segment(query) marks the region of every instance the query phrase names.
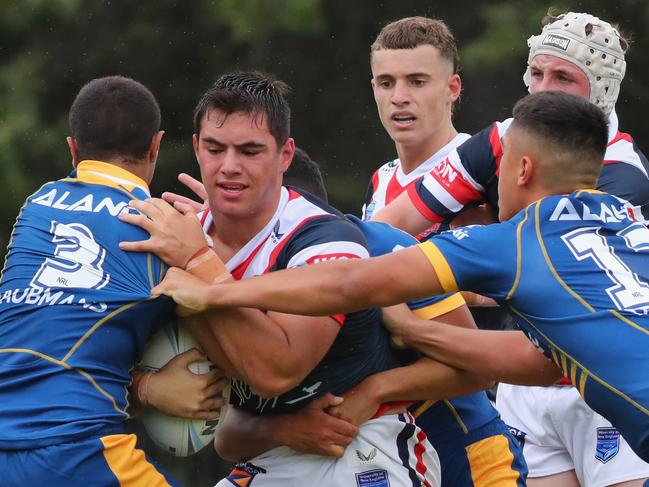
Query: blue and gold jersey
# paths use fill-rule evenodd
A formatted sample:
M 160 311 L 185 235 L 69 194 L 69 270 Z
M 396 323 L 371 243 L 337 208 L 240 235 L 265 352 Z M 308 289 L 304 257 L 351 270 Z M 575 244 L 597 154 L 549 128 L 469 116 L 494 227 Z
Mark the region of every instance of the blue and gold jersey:
M 561 368 L 591 407 L 611 421 L 643 459 L 649 459 L 649 326 L 649 230 L 631 218 L 628 203 L 608 194 L 594 191 L 581 191 L 568 195 L 556 195 L 539 200 L 508 221 L 486 227 L 467 227 L 436 237 L 420 247 L 428 256 L 445 291 L 468 290 L 491 297 L 508 307 L 529 339 Z
M 423 429 L 431 442 L 436 449 L 443 448 L 443 443 L 465 437 L 497 420 L 499 415 L 483 391 L 448 400 L 436 401 L 428 401 L 415 405 L 412 409 L 418 425 Z M 348 216 L 361 230 L 367 239 L 371 256 L 379 256 L 419 243 L 414 237 L 384 223 L 376 222 L 364 222 L 353 216 Z M 424 319 L 432 319 L 466 304 L 460 293 L 447 294 L 408 302 L 409 306 L 414 313 Z
M 150 290 L 164 274 L 164 264 L 154 255 L 122 252 L 118 247 L 119 241 L 147 239 L 149 235 L 139 228 L 122 222 L 117 218 L 120 212 L 129 211 L 128 200 L 149 197 L 147 185 L 134 175 L 113 165 L 95 161 L 82 161 L 68 178 L 46 184 L 27 199 L 16 221 L 0 284 L 0 449 L 33 448 L 66 442 L 90 436 L 120 432 L 122 423 L 127 417 L 127 385 L 131 382 L 130 370 L 142 352 L 145 342 L 158 322 L 172 310 L 172 302 L 166 298 L 151 299 Z

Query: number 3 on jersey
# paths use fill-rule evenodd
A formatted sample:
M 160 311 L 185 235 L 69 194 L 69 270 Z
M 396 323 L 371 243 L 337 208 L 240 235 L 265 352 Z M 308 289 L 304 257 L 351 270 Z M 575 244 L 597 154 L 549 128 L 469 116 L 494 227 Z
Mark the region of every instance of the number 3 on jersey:
M 77 223 L 66 224 L 52 221 L 50 232 L 53 236 L 52 241 L 56 246 L 54 252 L 54 258 L 47 258 L 31 282 L 32 286 L 41 287 L 86 288 L 102 289 L 109 281 L 111 277 L 101 268 L 107 251 L 97 243 L 91 231 L 84 225 Z
M 599 227 L 589 227 L 578 229 L 563 235 L 562 239 L 578 261 L 590 258 L 605 272 L 614 285 L 605 290 L 618 310 L 641 313 L 649 313 L 649 284 L 640 280 L 637 274 L 632 271 L 620 258 L 604 236 L 599 233 Z M 622 237 L 627 247 L 637 252 L 646 252 L 649 248 L 649 229 L 637 223 L 628 226 L 616 234 Z

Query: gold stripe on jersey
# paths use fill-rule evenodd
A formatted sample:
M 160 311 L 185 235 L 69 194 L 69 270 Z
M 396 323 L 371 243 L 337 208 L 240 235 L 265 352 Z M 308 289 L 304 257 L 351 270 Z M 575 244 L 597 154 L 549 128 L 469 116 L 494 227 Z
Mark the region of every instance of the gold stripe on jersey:
M 438 401 L 434 400 L 427 400 L 415 409 L 416 410 L 412 413 L 415 418 L 419 417 L 422 414 L 435 404 Z
M 578 367 L 580 368 L 583 377 L 586 375 L 594 380 L 602 386 L 631 404 L 646 415 L 649 415 L 649 410 L 627 395 L 591 372 L 573 357 L 568 354 L 547 337 L 544 333 L 519 311 L 510 305 L 510 310 L 519 317 L 526 322 L 533 328 L 546 340 L 548 344 L 560 353 L 562 361 L 568 359 Z M 582 390 L 580 386 L 580 394 Z
M 529 205 L 525 210 L 525 217 L 521 220 L 517 226 L 516 235 L 516 250 L 517 254 L 516 265 L 516 273 L 514 282 L 511 289 L 507 294 L 505 299 L 507 300 L 511 299 L 517 288 L 519 284 L 521 276 L 522 268 L 522 229 L 523 225 L 527 222 L 529 215 Z
M 637 324 L 628 318 L 619 313 L 618 311 L 614 310 L 608 310 L 608 311 L 620 320 L 645 334 L 649 334 L 649 330 L 648 330 Z
M 457 411 L 450 401 L 446 400 L 442 401 L 448 408 L 456 420 L 458 424 L 464 433 L 464 434 L 468 434 L 468 429 L 466 425 Z
M 587 381 L 588 375 L 587 371 L 586 370 L 582 370 L 582 374 L 581 374 L 578 386 L 578 389 L 581 396 L 584 397 L 585 391 L 585 386 Z
M 559 284 L 593 314 L 597 311 L 589 304 L 576 292 L 569 287 L 558 274 L 551 261 L 543 240 L 541 233 L 539 219 L 540 207 L 541 199 L 535 204 L 535 226 L 537 238 L 544 258 L 549 269 Z
M 148 301 L 156 297 L 150 297 L 145 300 L 141 301 L 137 301 L 129 303 L 115 310 L 98 321 L 84 333 L 84 334 L 71 348 L 61 361 L 65 364 L 73 354 L 95 331 L 106 322 L 118 314 L 131 308 L 138 304 Z
M 97 384 L 90 374 L 80 369 L 74 367 L 65 362 L 52 357 L 37 351 L 29 349 L 11 348 L 0 349 L 0 353 L 24 353 L 36 356 L 42 359 L 60 366 L 68 370 L 76 372 L 90 382 L 93 387 L 110 401 L 116 411 L 128 417 L 128 413 L 124 410 L 120 409 L 115 400 L 112 396 Z
M 121 487 L 171 487 L 165 478 L 146 458 L 144 452 L 136 447 L 136 439 L 135 435 L 123 435 L 113 435 L 101 437 L 100 439 L 104 446 L 103 454 L 106 461 Z
M 475 487 L 489 486 L 490 487 L 517 487 L 520 479 L 520 473 L 513 469 L 514 456 L 510 448 L 509 441 L 507 437 L 501 434 L 489 437 L 471 444 L 465 447 L 466 452 L 469 463 L 472 481 Z
M 149 189 L 147 184 L 140 178 L 132 173 L 113 164 L 92 160 L 83 160 L 77 166 L 77 180 L 88 183 L 99 184 L 115 188 L 123 188 L 128 192 L 132 191 L 137 187 L 149 194 Z
M 460 293 L 455 293 L 439 301 L 418 309 L 413 310 L 414 314 L 423 319 L 430 320 L 438 317 L 454 310 L 466 304 L 466 303 L 463 297 Z
M 431 264 L 436 274 L 443 291 L 447 293 L 456 292 L 459 290 L 458 286 L 450 266 L 442 253 L 435 244 L 429 241 L 416 245 L 425 255 Z

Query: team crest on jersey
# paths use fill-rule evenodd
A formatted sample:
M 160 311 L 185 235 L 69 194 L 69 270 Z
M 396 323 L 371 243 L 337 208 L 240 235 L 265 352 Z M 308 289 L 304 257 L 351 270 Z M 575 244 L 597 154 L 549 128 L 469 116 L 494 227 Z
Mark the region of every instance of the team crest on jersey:
M 386 470 L 380 469 L 372 470 L 355 474 L 356 478 L 356 482 L 358 487 L 389 487 L 390 485 L 388 473 Z
M 267 471 L 263 468 L 254 465 L 254 464 L 246 462 L 247 463 L 242 463 L 236 464 L 234 468 L 226 478 L 232 485 L 239 487 L 248 487 L 256 475 L 260 474 L 265 474 Z
M 597 428 L 597 441 L 595 454 L 595 458 L 601 462 L 606 463 L 614 457 L 616 456 L 619 451 L 620 441 L 620 433 L 616 428 L 610 427 Z

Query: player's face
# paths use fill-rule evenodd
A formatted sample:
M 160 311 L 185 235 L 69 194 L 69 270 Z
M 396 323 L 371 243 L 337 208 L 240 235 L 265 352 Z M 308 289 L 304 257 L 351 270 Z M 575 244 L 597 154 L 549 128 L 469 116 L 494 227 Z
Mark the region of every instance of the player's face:
M 202 121 L 200 133 L 194 135 L 194 146 L 195 154 L 200 166 L 202 180 L 205 185 L 211 210 L 215 217 L 221 216 L 239 221 L 251 221 L 251 225 L 255 225 L 258 219 L 262 225 L 276 210 L 283 174 L 289 166 L 294 150 L 294 141 L 290 137 L 281 147 L 277 147 L 276 140 L 270 132 L 265 117 L 239 112 L 232 113 L 226 116 L 218 110 L 210 110 Z
M 552 90 L 565 92 L 586 98 L 590 97 L 590 84 L 587 75 L 577 66 L 570 62 L 551 55 L 540 54 L 534 57 L 531 62 L 530 67 L 531 80 L 530 85 L 530 92 L 533 93 Z
M 461 90 L 461 82 L 459 76 L 453 74 L 452 63 L 441 57 L 438 49 L 430 45 L 422 45 L 413 49 L 379 50 L 372 53 L 371 65 L 373 78 L 371 82 L 381 122 L 390 136 L 396 143 L 411 146 L 425 144 L 441 130 L 446 130 L 451 122 L 452 103 L 458 98 Z
M 518 182 L 521 169 L 522 159 L 525 154 L 522 149 L 518 129 L 513 126 L 505 133 L 502 141 L 503 149 L 503 153 L 499 168 L 498 191 L 499 203 L 499 212 L 498 217 L 500 221 L 505 221 L 513 216 L 525 206 L 521 202 L 521 189 Z

